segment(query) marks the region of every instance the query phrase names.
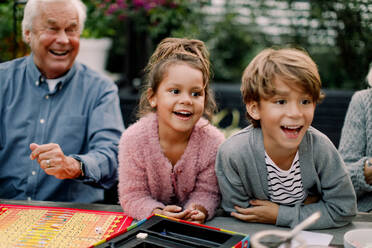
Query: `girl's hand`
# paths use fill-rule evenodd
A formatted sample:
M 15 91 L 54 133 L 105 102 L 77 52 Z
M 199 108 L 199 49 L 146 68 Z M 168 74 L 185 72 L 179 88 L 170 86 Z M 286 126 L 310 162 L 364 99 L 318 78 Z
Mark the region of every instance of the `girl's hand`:
M 234 206 L 237 211 L 238 212 L 232 212 L 231 215 L 232 216 L 238 219 L 248 222 L 257 222 L 262 223 L 275 224 L 276 222 L 277 217 L 279 209 L 279 205 L 275 203 L 265 200 L 254 200 L 250 201 L 250 203 L 253 207 L 246 208 L 242 208 L 238 206 Z
M 184 219 L 185 220 L 191 222 L 202 224 L 204 223 L 207 218 L 208 214 L 208 212 L 202 205 L 196 204 L 191 204 L 191 207 L 189 208 L 190 212 Z
M 155 214 L 158 214 L 178 219 L 183 219 L 192 211 L 188 209 L 187 209 L 183 211 L 181 207 L 176 205 L 167 205 L 164 209 L 160 209 L 158 208 L 153 210 L 154 215 Z

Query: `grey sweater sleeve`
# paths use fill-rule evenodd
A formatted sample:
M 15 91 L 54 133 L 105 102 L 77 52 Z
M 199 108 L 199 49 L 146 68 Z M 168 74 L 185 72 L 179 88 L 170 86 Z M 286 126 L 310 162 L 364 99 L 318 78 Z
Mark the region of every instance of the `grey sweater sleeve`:
M 321 198 L 318 202 L 306 205 L 302 203 L 291 206 L 280 205 L 277 221 L 277 225 L 293 227 L 316 211 L 321 211 L 321 218 L 309 228 L 314 229 L 319 229 L 337 227 L 348 224 L 356 213 L 356 196 L 350 179 L 348 175 L 343 161 L 336 149 L 328 138 L 315 129 L 311 129 L 311 131 L 305 136 L 303 141 L 300 146 L 300 161 L 302 178 L 304 186 L 308 191 L 314 193 Z
M 323 218 L 310 228 L 318 229 L 341 226 L 348 224 L 356 212 L 356 199 L 354 191 L 343 162 L 336 149 L 328 138 L 315 129 L 310 128 L 300 146 L 300 162 L 302 179 L 305 189 L 310 191 L 314 190 L 316 194 L 320 196 L 319 202 L 311 204 L 305 205 L 301 203 L 291 206 L 280 205 L 276 225 L 293 227 L 316 211 L 320 210 Z M 220 189 L 222 196 L 222 206 L 224 210 L 230 212 L 235 211 L 234 206 L 236 205 L 245 208 L 250 207 L 249 200 L 253 199 L 268 200 L 269 195 L 268 192 L 267 171 L 264 158 L 264 148 L 260 129 L 256 128 L 246 128 L 237 134 L 229 138 L 220 148 L 217 156 L 216 165 L 216 172 Z
M 368 119 L 372 117 L 367 116 L 372 113 L 371 107 L 372 105 L 372 97 L 371 90 L 364 90 L 355 93 L 352 98 L 345 119 L 344 125 L 342 131 L 339 148 L 339 151 L 346 164 L 355 190 L 358 197 L 363 197 L 364 193 L 372 191 L 372 186 L 366 183 L 364 175 L 364 163 L 371 155 L 368 151 L 368 147 L 372 147 L 372 131 L 370 127 Z

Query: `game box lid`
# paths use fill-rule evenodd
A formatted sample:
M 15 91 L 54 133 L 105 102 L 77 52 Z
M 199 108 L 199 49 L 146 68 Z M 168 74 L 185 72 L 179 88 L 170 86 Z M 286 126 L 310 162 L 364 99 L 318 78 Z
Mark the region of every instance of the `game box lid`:
M 142 220 L 119 233 L 116 234 L 92 246 L 92 247 L 105 248 L 123 247 L 128 248 L 189 248 L 206 248 L 225 247 L 244 248 L 249 247 L 249 236 L 242 234 L 204 225 L 189 222 L 158 215 L 152 215 L 146 219 Z

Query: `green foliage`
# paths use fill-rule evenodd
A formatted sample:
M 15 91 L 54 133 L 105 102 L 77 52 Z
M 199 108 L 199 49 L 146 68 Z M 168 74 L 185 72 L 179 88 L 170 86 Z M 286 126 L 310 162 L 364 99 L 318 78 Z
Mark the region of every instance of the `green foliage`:
M 115 27 L 117 27 L 119 23 L 115 16 L 105 15 L 104 11 L 100 7 L 99 1 L 93 0 L 83 0 L 87 8 L 87 18 L 85 23 L 85 27 L 82 34 L 82 37 L 89 38 L 93 38 L 112 37 L 115 35 L 116 31 Z
M 22 56 L 28 52 L 28 48 L 23 42 L 21 36 L 21 30 L 20 23 L 18 15 L 16 21 L 18 36 L 16 36 L 13 24 L 14 24 L 13 11 L 13 3 L 8 1 L 4 3 L 0 3 L 0 17 L 1 15 L 0 22 L 0 62 L 9 60 L 15 58 L 13 57 L 18 57 Z M 22 8 L 22 6 L 18 6 L 18 8 Z
M 201 1 L 177 0 L 107 0 L 103 1 L 99 0 L 85 0 L 88 10 L 88 16 L 85 30 L 83 36 L 90 37 L 88 36 L 99 37 L 107 36 L 111 37 L 124 34 L 127 28 L 125 23 L 129 22 L 133 23 L 136 31 L 141 33 L 145 33 L 149 35 L 151 39 L 158 41 L 162 38 L 169 36 L 173 30 L 182 28 L 184 22 L 187 22 L 188 19 L 193 19 L 193 9 L 196 4 L 200 7 Z
M 214 80 L 218 82 L 225 82 L 227 81 L 240 82 L 242 72 L 254 55 L 253 54 L 258 45 L 256 40 L 251 35 L 246 33 L 242 24 L 238 23 L 236 13 L 226 13 L 221 20 L 214 24 L 210 32 L 202 32 L 201 40 L 205 40 L 210 50 L 212 63 L 214 72 Z
M 320 22 L 320 29 L 327 30 L 330 23 L 334 23 L 334 27 L 336 32 L 336 49 L 329 49 L 319 61 L 318 63 L 324 62 L 323 59 L 330 62 L 327 67 L 333 67 L 333 70 L 326 72 L 323 70 L 324 77 L 332 82 L 331 87 L 340 88 L 348 88 L 355 89 L 366 88 L 364 77 L 368 74 L 369 65 L 372 61 L 372 11 L 371 13 L 372 4 L 365 1 L 351 0 L 324 1 L 322 0 L 311 1 L 311 18 Z M 332 81 L 333 74 L 339 74 L 338 79 Z M 322 68 L 327 68 L 324 64 Z

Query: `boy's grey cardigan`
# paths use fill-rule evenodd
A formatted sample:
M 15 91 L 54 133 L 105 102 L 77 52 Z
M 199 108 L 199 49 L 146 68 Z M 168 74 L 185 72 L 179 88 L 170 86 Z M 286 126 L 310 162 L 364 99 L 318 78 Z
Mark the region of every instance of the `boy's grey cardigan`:
M 357 91 L 353 96 L 349 105 L 341 135 L 339 151 L 344 160 L 348 170 L 355 190 L 357 195 L 357 203 L 359 211 L 372 211 L 372 185 L 366 184 L 364 173 L 364 165 L 366 160 L 372 157 L 372 89 L 365 90 Z
M 293 227 L 315 212 L 320 210 L 321 218 L 310 229 L 318 229 L 342 226 L 348 224 L 356 213 L 356 196 L 342 159 L 332 142 L 323 134 L 314 128 L 310 127 L 304 136 L 299 146 L 299 156 L 303 188 L 308 191 L 310 195 L 318 195 L 321 199 L 316 203 L 310 204 L 280 205 L 276 225 Z M 245 208 L 250 206 L 249 201 L 253 199 L 269 200 L 267 176 L 267 170 L 265 162 L 265 153 L 261 128 L 255 128 L 251 125 L 232 136 L 220 146 L 216 162 L 216 172 L 222 196 L 222 206 L 225 211 L 230 212 L 235 211 L 235 205 Z

